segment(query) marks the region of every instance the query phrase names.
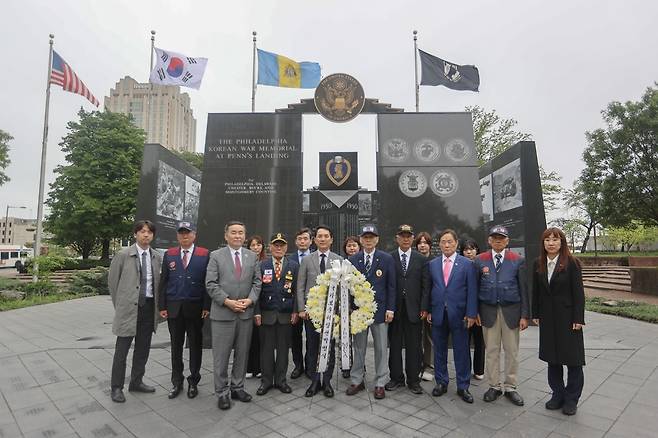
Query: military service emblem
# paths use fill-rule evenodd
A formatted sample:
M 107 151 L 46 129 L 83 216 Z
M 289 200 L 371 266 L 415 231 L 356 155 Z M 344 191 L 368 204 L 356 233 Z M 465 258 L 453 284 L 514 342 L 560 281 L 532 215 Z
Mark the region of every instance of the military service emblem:
M 346 122 L 355 118 L 363 109 L 365 102 L 365 95 L 364 90 L 360 83 L 353 77 L 349 75 L 341 73 L 336 73 L 326 77 L 320 82 L 315 91 L 314 101 L 316 108 L 321 115 L 328 120 L 335 122 Z
M 351 173 L 351 163 L 345 158 L 341 156 L 336 156 L 327 162 L 325 168 L 326 174 L 329 180 L 334 184 L 339 187 L 348 180 Z
M 398 138 L 394 138 L 385 142 L 382 152 L 387 159 L 392 162 L 399 163 L 404 162 L 408 157 L 410 153 L 410 148 L 406 141 L 402 139 Z
M 456 162 L 463 162 L 469 157 L 471 149 L 467 145 L 465 141 L 461 139 L 453 139 L 447 144 L 445 148 L 447 156 L 452 160 Z
M 423 138 L 415 143 L 414 148 L 414 152 L 418 159 L 424 162 L 431 162 L 436 160 L 440 155 L 441 150 L 437 142 L 429 138 Z
M 457 192 L 459 184 L 456 175 L 450 171 L 442 169 L 435 172 L 430 179 L 430 188 L 437 196 L 444 197 L 449 197 L 453 195 Z
M 402 172 L 399 178 L 398 184 L 401 191 L 406 197 L 415 198 L 420 196 L 427 190 L 427 180 L 424 174 L 418 170 L 413 169 Z

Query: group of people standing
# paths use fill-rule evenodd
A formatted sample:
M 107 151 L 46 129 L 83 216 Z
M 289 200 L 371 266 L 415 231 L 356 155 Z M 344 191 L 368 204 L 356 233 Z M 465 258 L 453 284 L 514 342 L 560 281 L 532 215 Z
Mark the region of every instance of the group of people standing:
M 379 235 L 376 225 L 364 225 L 359 236 L 347 237 L 342 246 L 344 255 L 372 286 L 377 309 L 369 329 L 352 336 L 351 367 L 341 364 L 343 377 L 351 380 L 345 394 L 352 396 L 367 388 L 365 359 L 369 331 L 372 335 L 375 360 L 371 387 L 376 399 L 405 386 L 414 394 L 422 394 L 421 379 L 428 369 L 434 368 L 432 396 L 440 397 L 448 390 L 448 337 L 452 338 L 457 393 L 466 403 L 474 403 L 469 389 L 471 378 L 486 379 L 489 388 L 484 395 L 484 402 L 493 402 L 502 395 L 519 407 L 525 402 L 517 390 L 519 335 L 532 321 L 540 327 L 539 358 L 548 363 L 548 382 L 553 394 L 545 408 L 562 410 L 566 415 L 574 415 L 583 386 L 584 351 L 582 329 L 584 322 L 584 297 L 580 265 L 569 251 L 563 231 L 549 227 L 541 236 L 542 252 L 532 267 L 532 285 L 527 284 L 525 259 L 509 249 L 509 232 L 503 225 L 491 228 L 487 241 L 490 249 L 481 253 L 475 241 L 460 242 L 455 230 L 445 229 L 438 236 L 439 255 L 431 257 L 432 238 L 426 231 L 416 234 L 410 224 L 399 225 L 395 237 L 398 248 L 390 253 L 378 249 Z M 335 396 L 331 381 L 335 366 L 335 340 L 331 340 L 327 370 L 317 372 L 321 337 L 309 318 L 306 306 L 308 292 L 333 261 L 344 257 L 331 251 L 333 231 L 327 226 L 300 229 L 295 236 L 295 249 L 289 254 L 288 237 L 279 232 L 271 236 L 267 253 L 261 236 L 247 237 L 245 224 L 231 220 L 224 228 L 227 246 L 211 252 L 195 244 L 196 231 L 193 223 L 180 222 L 177 229 L 178 246 L 167 250 L 163 255 L 149 247 L 156 231 L 153 222 L 139 221 L 134 226 L 135 245 L 120 251 L 112 260 L 108 282 L 115 310 L 113 330 L 117 338 L 112 370 L 111 399 L 122 403 L 127 354 L 134 339 L 135 343 L 129 391 L 154 392 L 143 380 L 152 335 L 160 321 L 167 319 L 171 342 L 172 368 L 170 398 L 178 397 L 184 386 L 183 347 L 187 335 L 189 351 L 188 398 L 197 397 L 202 353 L 202 326 L 207 319 L 211 325 L 215 391 L 220 409 L 229 409 L 233 400 L 248 402 L 253 398 L 243 387 L 247 370 L 262 377 L 256 395 L 264 395 L 274 388 L 284 393 L 293 392 L 287 381 L 290 350 L 293 360 L 292 380 L 305 375 L 311 381 L 304 395 L 309 398 L 321 392 L 327 397 Z M 501 348 L 504 353 L 504 374 L 500 373 Z M 228 372 L 230 354 L 234 354 L 230 378 Z M 569 370 L 566 386 L 563 375 L 563 365 Z M 471 339 L 475 348 L 471 362 Z

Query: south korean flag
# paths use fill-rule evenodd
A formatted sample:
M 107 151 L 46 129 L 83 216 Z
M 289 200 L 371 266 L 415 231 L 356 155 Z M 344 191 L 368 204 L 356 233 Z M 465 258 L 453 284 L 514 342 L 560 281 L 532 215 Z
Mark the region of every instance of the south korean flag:
M 206 67 L 208 58 L 197 58 L 189 57 L 185 55 L 157 48 L 154 48 L 156 53 L 156 64 L 151 72 L 149 82 L 154 84 L 163 85 L 173 85 L 199 89 Z

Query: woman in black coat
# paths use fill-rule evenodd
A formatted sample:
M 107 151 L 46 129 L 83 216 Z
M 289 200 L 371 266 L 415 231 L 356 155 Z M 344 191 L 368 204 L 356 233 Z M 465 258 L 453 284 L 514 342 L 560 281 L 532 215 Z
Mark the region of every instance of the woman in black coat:
M 549 228 L 542 233 L 542 251 L 540 257 L 535 261 L 533 269 L 533 286 L 532 307 L 533 321 L 539 325 L 540 340 L 539 344 L 539 358 L 548 363 L 548 382 L 553 392 L 552 397 L 546 404 L 546 409 L 561 409 L 565 415 L 572 415 L 576 413 L 578 401 L 581 395 L 584 383 L 583 368 L 585 360 L 583 334 L 585 298 L 580 263 L 570 253 L 564 232 L 557 228 Z M 563 369 L 564 364 L 568 370 L 567 384 L 564 386 Z

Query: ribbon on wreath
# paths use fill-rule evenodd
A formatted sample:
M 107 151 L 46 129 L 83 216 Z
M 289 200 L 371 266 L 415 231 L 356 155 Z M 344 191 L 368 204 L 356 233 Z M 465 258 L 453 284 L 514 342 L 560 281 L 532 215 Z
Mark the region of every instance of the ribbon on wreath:
M 343 368 L 350 363 L 351 340 L 349 322 L 350 322 L 349 307 L 349 279 L 348 281 L 347 270 L 351 265 L 342 265 L 340 260 L 335 260 L 331 262 L 331 274 L 327 296 L 321 334 L 318 365 L 317 371 L 321 373 L 327 371 L 330 352 L 331 342 L 334 330 L 334 316 L 336 313 L 336 307 L 337 301 L 340 301 L 340 333 L 341 355 L 341 364 Z

